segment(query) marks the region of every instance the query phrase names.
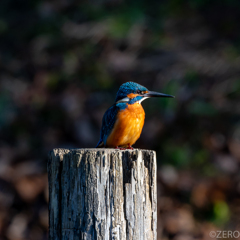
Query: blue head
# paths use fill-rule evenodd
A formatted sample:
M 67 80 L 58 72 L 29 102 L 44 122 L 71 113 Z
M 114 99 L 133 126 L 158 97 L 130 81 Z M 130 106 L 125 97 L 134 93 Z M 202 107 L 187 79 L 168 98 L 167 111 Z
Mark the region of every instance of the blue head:
M 119 102 L 117 101 L 127 102 L 128 100 L 138 96 L 139 94 L 148 92 L 148 89 L 141 85 L 134 82 L 127 82 L 123 84 L 122 84 L 119 89 L 117 93 L 116 100 L 114 101 Z
M 137 102 L 141 103 L 144 100 L 150 97 L 173 97 L 173 96 L 165 94 L 149 91 L 147 88 L 141 85 L 134 82 L 127 82 L 123 84 L 122 84 L 118 90 L 115 102 L 119 103 L 120 102 L 125 102 L 131 104 Z

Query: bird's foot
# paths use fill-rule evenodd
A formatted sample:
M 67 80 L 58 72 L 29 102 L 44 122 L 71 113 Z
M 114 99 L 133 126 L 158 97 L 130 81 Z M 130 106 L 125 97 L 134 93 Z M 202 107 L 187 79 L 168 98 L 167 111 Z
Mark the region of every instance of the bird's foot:
M 134 149 L 129 143 L 128 146 L 126 149 L 129 149 L 134 150 Z
M 128 144 L 126 148 L 120 147 L 116 146 L 118 147 L 115 147 L 115 149 L 124 150 L 128 149 L 133 150 L 135 149 L 129 144 Z
M 115 149 L 122 150 L 126 150 L 126 148 L 122 148 L 117 146 L 116 148 L 115 146 Z

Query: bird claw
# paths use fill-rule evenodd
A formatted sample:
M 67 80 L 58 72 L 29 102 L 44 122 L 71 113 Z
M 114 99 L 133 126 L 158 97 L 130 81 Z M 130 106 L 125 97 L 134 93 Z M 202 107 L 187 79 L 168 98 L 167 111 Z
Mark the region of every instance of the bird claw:
M 126 148 L 116 147 L 115 148 L 115 149 L 122 150 L 126 150 Z
M 134 150 L 134 149 L 129 143 L 127 148 L 118 147 L 118 146 L 114 149 L 125 150 L 127 149 Z
M 134 148 L 132 146 L 128 145 L 129 146 L 125 149 L 129 149 L 134 150 Z

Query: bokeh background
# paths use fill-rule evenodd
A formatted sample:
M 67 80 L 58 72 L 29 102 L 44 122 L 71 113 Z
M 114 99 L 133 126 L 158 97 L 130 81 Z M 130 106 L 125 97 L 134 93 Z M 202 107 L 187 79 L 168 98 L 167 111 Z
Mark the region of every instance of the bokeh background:
M 48 222 L 48 195 L 46 165 L 48 152 L 55 147 L 72 148 L 95 147 L 99 139 L 102 115 L 113 104 L 117 90 L 122 83 L 133 80 L 152 90 L 175 95 L 176 99 L 153 99 L 144 101 L 143 105 L 146 112 L 146 121 L 142 135 L 134 147 L 156 150 L 158 159 L 158 239 L 168 240 L 211 239 L 208 232 L 219 230 L 240 231 L 240 177 L 239 173 L 240 147 L 240 35 L 239 27 L 240 17 L 240 0 L 234 0 L 137 0 L 105 0 L 81 1 L 66 0 L 50 1 L 25 1 L 1 0 L 0 15 L 0 182 L 0 240 L 40 240 L 47 239 Z

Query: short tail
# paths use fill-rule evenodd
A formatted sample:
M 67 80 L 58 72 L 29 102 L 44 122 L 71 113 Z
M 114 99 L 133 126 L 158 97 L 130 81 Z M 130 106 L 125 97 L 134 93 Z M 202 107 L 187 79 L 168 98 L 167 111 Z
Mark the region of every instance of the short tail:
M 104 147 L 104 143 L 100 138 L 100 140 L 96 146 L 95 148 L 100 148 Z

